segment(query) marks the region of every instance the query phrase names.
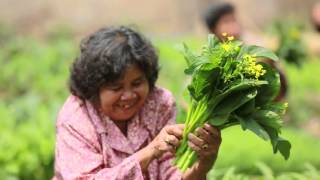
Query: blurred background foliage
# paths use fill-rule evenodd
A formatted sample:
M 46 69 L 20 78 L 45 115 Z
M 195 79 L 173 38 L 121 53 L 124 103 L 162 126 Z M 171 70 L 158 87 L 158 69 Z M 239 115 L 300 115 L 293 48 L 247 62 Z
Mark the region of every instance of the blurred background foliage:
M 284 61 L 289 64 L 297 66 L 299 68 L 302 66 L 307 54 L 307 46 L 302 34 L 304 32 L 305 28 L 304 24 L 296 20 L 295 20 L 288 18 L 281 18 L 283 19 L 278 19 L 273 22 L 270 26 L 269 31 L 276 36 L 278 41 L 276 49 L 276 53 L 279 57 L 281 61 Z
M 77 55 L 79 42 L 69 28 L 61 27 L 55 29 L 42 38 L 37 38 L 16 33 L 15 29 L 5 25 L 0 25 L 0 115 L 1 119 L 0 132 L 0 179 L 7 180 L 39 180 L 50 179 L 53 173 L 55 137 L 55 119 L 60 108 L 69 93 L 67 86 L 70 65 Z M 215 168 L 208 175 L 209 179 L 320 179 L 320 156 L 318 155 L 320 148 L 319 134 L 320 130 L 319 122 L 320 112 L 320 81 L 318 77 L 320 64 L 320 57 L 305 54 L 301 68 L 297 68 L 283 61 L 283 66 L 289 82 L 289 93 L 287 97 L 289 108 L 286 118 L 286 127 L 283 131 L 284 136 L 293 144 L 290 160 L 286 161 L 278 155 L 274 155 L 268 143 L 261 140 L 250 132 L 243 132 L 240 127 L 234 127 L 223 131 L 223 142 Z M 189 36 L 176 38 L 151 38 L 159 51 L 161 70 L 158 84 L 172 91 L 177 100 L 178 110 L 178 121 L 182 121 L 185 116 L 185 89 L 188 79 L 183 72 L 186 64 L 179 50 L 183 42 L 196 49 L 207 40 Z

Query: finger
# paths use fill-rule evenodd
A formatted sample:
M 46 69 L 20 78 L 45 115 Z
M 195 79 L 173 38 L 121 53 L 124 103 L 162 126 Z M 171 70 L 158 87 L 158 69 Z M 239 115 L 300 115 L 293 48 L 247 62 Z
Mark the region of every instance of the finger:
M 181 129 L 181 125 L 171 125 L 173 126 L 169 126 L 166 130 L 167 134 L 176 136 L 176 137 L 180 139 L 181 138 L 182 138 L 183 133 L 183 129 Z
M 188 136 L 188 140 L 192 142 L 194 144 L 200 147 L 204 145 L 205 144 L 204 140 L 203 140 L 200 138 L 196 136 L 192 133 L 189 133 Z
M 167 135 L 165 141 L 167 143 L 175 148 L 179 146 L 180 145 L 180 141 L 176 136 L 172 135 Z
M 219 137 L 220 135 L 220 130 L 219 130 L 215 127 L 212 126 L 207 123 L 202 127 L 205 129 L 205 130 L 216 137 Z
M 168 125 L 165 127 L 172 128 L 177 128 L 183 130 L 185 128 L 185 124 L 171 124 L 173 125 Z
M 161 148 L 159 148 L 162 152 L 163 153 L 168 152 L 175 153 L 176 148 L 172 145 L 168 144 L 168 143 L 163 141 L 163 145 L 161 145 Z
M 169 152 L 174 153 L 176 148 L 172 145 L 168 143 L 169 141 L 170 140 L 163 139 L 159 146 L 156 146 L 156 149 L 162 153 L 159 154 L 162 154 L 166 152 Z
M 167 144 L 167 149 L 166 147 L 167 151 L 168 151 L 174 154 L 175 154 L 176 150 L 176 148 L 174 146 Z
M 201 152 L 201 148 L 190 141 L 188 141 L 188 146 L 198 154 L 202 153 Z
M 212 136 L 211 138 L 210 133 L 203 128 L 197 128 L 196 131 L 195 131 L 199 138 L 203 140 L 204 142 L 209 144 L 212 143 Z
M 177 139 L 173 136 L 175 138 L 170 139 L 172 138 L 166 138 L 169 140 L 164 141 L 165 145 L 165 150 L 174 154 L 175 153 L 179 143 L 179 140 L 177 144 L 176 141 L 173 139 Z
M 183 131 L 185 127 L 185 124 L 176 124 L 177 127 Z

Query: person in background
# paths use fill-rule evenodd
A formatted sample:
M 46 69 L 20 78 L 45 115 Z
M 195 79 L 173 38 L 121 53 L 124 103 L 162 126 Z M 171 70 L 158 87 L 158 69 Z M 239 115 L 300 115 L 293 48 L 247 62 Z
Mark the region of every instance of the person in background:
M 236 39 L 242 40 L 248 43 L 243 36 L 243 30 L 241 25 L 237 17 L 236 11 L 235 7 L 231 4 L 226 2 L 215 3 L 211 4 L 204 14 L 203 18 L 207 28 L 210 33 L 214 34 L 222 41 L 226 40 L 227 36 L 225 36 L 225 32 L 228 36 L 232 36 Z M 262 59 L 261 61 L 267 63 L 279 72 L 280 78 L 280 82 L 281 84 L 279 93 L 275 99 L 275 101 L 283 101 L 287 94 L 288 89 L 288 85 L 285 74 L 280 65 L 280 64 L 273 61 L 269 59 Z
M 180 143 L 184 126 L 183 124 L 176 124 L 176 109 L 174 97 L 168 90 L 155 86 L 158 75 L 158 56 L 152 44 L 139 33 L 127 27 L 106 27 L 92 34 L 81 42 L 79 55 L 74 62 L 71 69 L 69 88 L 71 93 L 65 102 L 59 113 L 56 124 L 55 170 L 53 180 L 85 179 L 106 180 L 141 180 L 145 179 L 158 180 L 177 180 L 181 179 L 188 180 L 196 180 L 206 179 L 206 174 L 212 167 L 216 159 L 221 141 L 220 131 L 208 124 L 196 130 L 195 134 L 189 134 L 189 140 L 188 145 L 197 153 L 199 160 L 183 174 L 171 164 L 175 151 Z
M 320 33 L 320 2 L 318 2 L 314 4 L 311 11 L 311 21 L 313 25 L 316 30 L 316 31 Z
M 228 34 L 228 36 L 232 36 L 237 39 L 240 39 L 242 34 L 242 28 L 238 20 L 236 15 L 235 8 L 232 4 L 228 3 L 215 3 L 217 4 L 212 4 L 207 10 L 204 15 L 204 18 L 208 31 L 216 35 L 220 40 L 225 40 L 226 36 L 223 36 L 223 32 Z
M 307 34 L 306 38 L 307 44 L 309 51 L 309 53 L 316 56 L 316 57 L 320 57 L 320 35 L 319 37 L 320 29 L 320 2 L 315 2 L 317 3 L 313 4 L 310 10 L 310 21 L 315 31 L 309 34 Z

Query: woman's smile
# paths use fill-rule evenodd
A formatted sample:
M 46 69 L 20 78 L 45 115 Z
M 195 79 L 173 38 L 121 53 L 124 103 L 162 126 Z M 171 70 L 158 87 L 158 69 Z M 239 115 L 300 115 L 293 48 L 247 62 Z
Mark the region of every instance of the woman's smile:
M 130 102 L 121 102 L 116 105 L 117 107 L 125 111 L 132 109 L 135 107 L 138 101 L 139 100 L 133 100 Z

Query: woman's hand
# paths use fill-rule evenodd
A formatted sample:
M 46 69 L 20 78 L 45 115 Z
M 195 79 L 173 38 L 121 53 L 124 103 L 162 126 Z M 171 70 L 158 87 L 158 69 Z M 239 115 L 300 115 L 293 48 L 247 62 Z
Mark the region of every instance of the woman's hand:
M 206 179 L 206 175 L 208 172 L 212 167 L 216 159 L 220 145 L 221 141 L 221 138 L 220 131 L 216 128 L 206 123 L 203 127 L 199 128 L 196 129 L 194 134 L 190 133 L 188 136 L 188 146 L 195 151 L 198 157 L 198 161 L 189 169 L 183 174 L 183 179 L 190 180 L 196 179 L 200 180 L 204 180 Z
M 188 143 L 189 147 L 195 151 L 197 153 L 199 161 L 199 165 L 201 164 L 206 165 L 211 167 L 213 164 L 217 156 L 221 141 L 221 137 L 220 130 L 206 123 L 204 126 L 195 130 L 195 134 L 190 133 L 188 136 Z
M 146 171 L 148 166 L 151 161 L 155 159 L 160 157 L 163 153 L 168 152 L 175 153 L 175 151 L 180 144 L 180 141 L 182 138 L 184 126 L 183 124 L 176 124 L 174 125 L 168 125 L 163 128 L 158 135 L 154 138 L 152 142 L 150 143 L 144 148 L 137 152 L 137 156 L 143 171 Z
M 164 127 L 156 137 L 156 138 L 147 146 L 153 150 L 155 158 L 156 158 L 160 157 L 163 153 L 168 152 L 175 153 L 175 151 L 180 144 L 180 141 L 182 138 L 184 126 L 184 124 L 175 124 L 173 125 L 168 125 Z

